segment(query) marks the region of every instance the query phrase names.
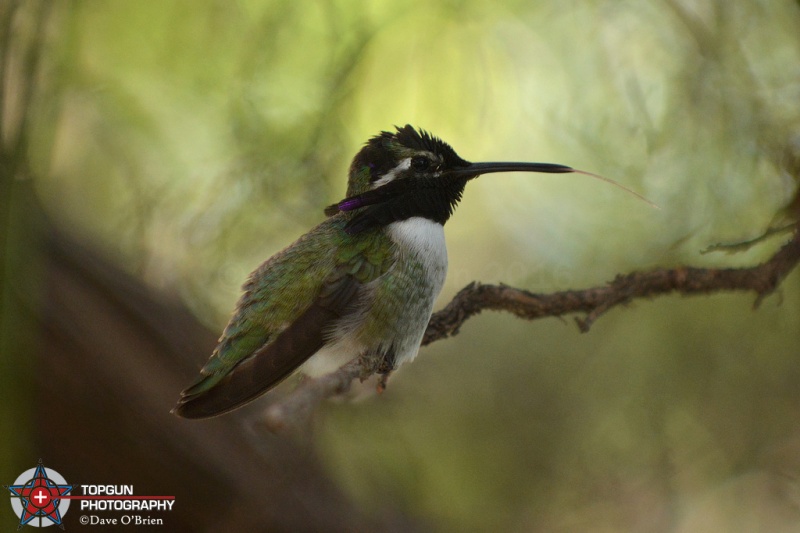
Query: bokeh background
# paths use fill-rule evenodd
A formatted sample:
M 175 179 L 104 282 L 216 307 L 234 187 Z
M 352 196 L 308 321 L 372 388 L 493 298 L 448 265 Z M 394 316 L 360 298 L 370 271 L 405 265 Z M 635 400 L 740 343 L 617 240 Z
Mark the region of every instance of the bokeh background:
M 451 269 L 437 308 L 470 281 L 501 282 L 538 292 L 591 287 L 630 271 L 681 265 L 724 267 L 755 265 L 773 254 L 787 237 L 779 235 L 735 254 L 701 252 L 714 244 L 748 241 L 788 221 L 800 174 L 800 3 L 788 0 L 507 1 L 237 1 L 43 2 L 24 0 L 0 6 L 2 305 L 0 312 L 0 474 L 5 485 L 40 459 L 74 482 L 134 484 L 138 493 L 176 494 L 176 513 L 164 516 L 166 530 L 615 531 L 800 531 L 800 277 L 795 273 L 754 311 L 752 294 L 660 298 L 613 310 L 582 335 L 569 317 L 526 323 L 505 314 L 486 313 L 467 322 L 458 336 L 424 348 L 415 362 L 401 369 L 383 396 L 326 405 L 303 434 L 281 439 L 257 429 L 258 412 L 269 400 L 214 421 L 185 421 L 167 415 L 180 390 L 192 381 L 225 323 L 249 271 L 321 220 L 323 207 L 343 197 L 349 160 L 371 135 L 407 122 L 441 136 L 467 160 L 527 160 L 560 163 L 602 174 L 642 193 L 661 207 L 657 210 L 616 189 L 581 175 L 492 175 L 474 181 L 446 229 Z M 1 504 L 2 529 L 16 524 L 8 504 Z M 64 522 L 78 528 L 74 509 Z

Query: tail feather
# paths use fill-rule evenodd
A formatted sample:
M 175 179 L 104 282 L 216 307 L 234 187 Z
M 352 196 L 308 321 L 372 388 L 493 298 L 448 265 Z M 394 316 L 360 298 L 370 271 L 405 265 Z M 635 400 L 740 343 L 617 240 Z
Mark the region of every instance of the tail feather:
M 177 405 L 172 412 L 178 416 L 193 419 L 213 417 L 235 409 L 263 394 L 286 378 L 324 345 L 324 333 L 332 322 L 340 316 L 335 310 L 315 303 L 273 341 L 263 346 L 246 359 L 239 363 L 221 379 L 216 376 L 206 376 L 183 392 Z M 208 380 L 218 381 L 209 387 Z

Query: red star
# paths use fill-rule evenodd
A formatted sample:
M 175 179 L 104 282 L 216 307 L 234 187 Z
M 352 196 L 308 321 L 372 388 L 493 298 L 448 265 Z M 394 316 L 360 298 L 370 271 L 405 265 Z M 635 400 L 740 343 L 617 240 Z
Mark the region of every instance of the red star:
M 62 519 L 58 508 L 62 497 L 68 494 L 73 489 L 74 485 L 58 485 L 47 477 L 47 473 L 41 462 L 35 469 L 34 477 L 22 485 L 13 485 L 8 487 L 12 495 L 20 497 L 23 508 L 23 512 L 20 518 L 20 527 L 28 523 L 36 517 L 45 518 L 60 526 Z

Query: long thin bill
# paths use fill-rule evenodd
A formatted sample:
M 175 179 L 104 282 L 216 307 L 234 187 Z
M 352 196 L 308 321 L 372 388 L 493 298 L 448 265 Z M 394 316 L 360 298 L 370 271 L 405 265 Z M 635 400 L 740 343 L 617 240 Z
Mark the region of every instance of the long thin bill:
M 578 170 L 568 166 L 558 164 L 527 162 L 486 162 L 484 163 L 472 163 L 468 166 L 451 172 L 451 175 L 467 178 L 473 178 L 483 174 L 505 172 L 528 172 L 551 173 L 575 173 L 585 175 L 605 182 L 615 186 L 630 194 L 654 208 L 659 209 L 659 206 L 638 193 L 611 179 L 592 173 L 586 171 Z
M 472 176 L 477 176 L 483 174 L 501 172 L 529 172 L 552 173 L 568 173 L 576 171 L 572 168 L 564 165 L 547 163 L 515 162 L 486 162 L 484 163 L 472 163 L 468 166 L 454 171 L 457 175 Z

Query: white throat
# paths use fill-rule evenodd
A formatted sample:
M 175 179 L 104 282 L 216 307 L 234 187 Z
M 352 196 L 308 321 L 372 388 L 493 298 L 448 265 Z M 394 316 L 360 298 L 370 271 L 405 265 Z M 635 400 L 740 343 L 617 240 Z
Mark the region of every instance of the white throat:
M 387 228 L 389 235 L 403 253 L 407 253 L 413 256 L 425 266 L 429 277 L 438 287 L 437 293 L 444 281 L 448 263 L 446 245 L 443 225 L 423 217 L 411 217 L 411 218 L 389 224 Z

